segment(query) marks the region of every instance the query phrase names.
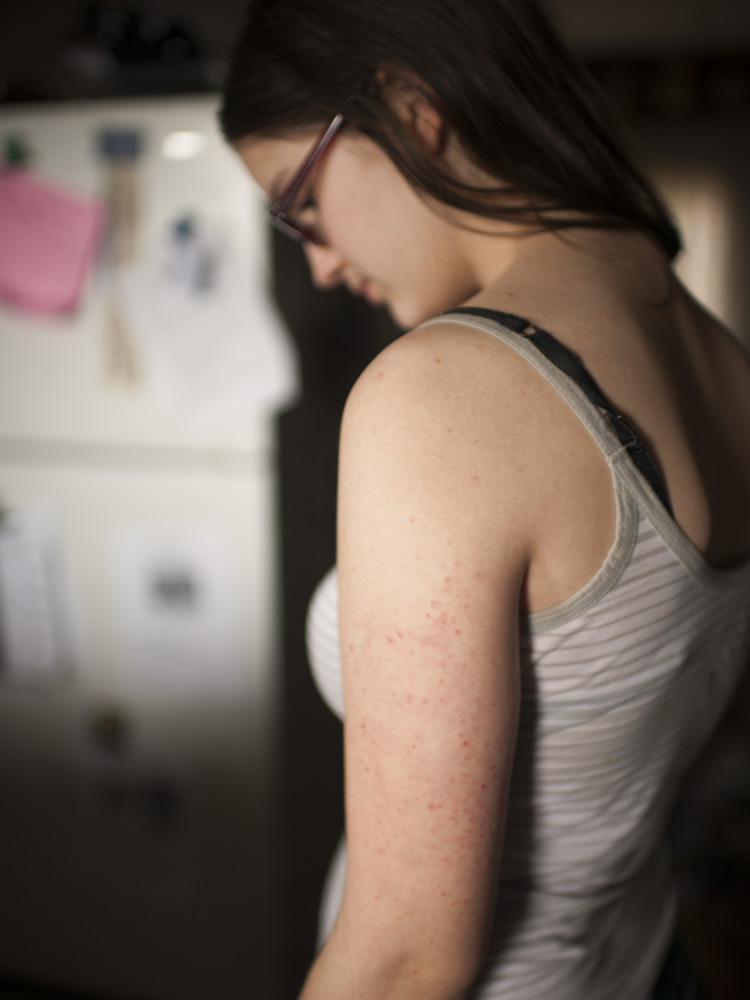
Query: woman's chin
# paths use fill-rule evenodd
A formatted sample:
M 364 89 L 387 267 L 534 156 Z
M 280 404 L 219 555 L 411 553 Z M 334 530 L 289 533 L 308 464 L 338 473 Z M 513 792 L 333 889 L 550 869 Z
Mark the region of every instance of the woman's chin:
M 435 296 L 421 301 L 410 300 L 385 299 L 384 303 L 387 307 L 394 322 L 404 330 L 412 329 L 441 314 L 463 305 L 463 303 L 479 290 L 473 288 L 447 289 L 445 294 Z
M 410 303 L 385 302 L 391 317 L 395 324 L 404 330 L 412 329 L 432 318 L 436 315 L 436 311 L 428 309 L 423 306 L 420 308 L 418 304 Z

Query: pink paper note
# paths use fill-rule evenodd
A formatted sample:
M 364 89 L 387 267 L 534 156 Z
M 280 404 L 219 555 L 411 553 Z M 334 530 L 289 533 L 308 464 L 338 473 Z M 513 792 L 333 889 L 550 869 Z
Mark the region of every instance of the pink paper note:
M 103 228 L 104 210 L 98 202 L 63 190 L 41 181 L 26 169 L 0 169 L 0 299 L 21 309 L 39 313 L 59 313 L 73 310 L 79 301 L 87 272 Z

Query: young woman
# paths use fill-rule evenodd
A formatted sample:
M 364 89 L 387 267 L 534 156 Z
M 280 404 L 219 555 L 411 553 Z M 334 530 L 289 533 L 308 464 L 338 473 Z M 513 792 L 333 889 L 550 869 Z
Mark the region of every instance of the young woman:
M 324 288 L 340 283 L 389 309 L 406 331 L 362 373 L 347 402 L 341 435 L 337 570 L 324 579 L 311 608 L 312 665 L 324 697 L 345 720 L 346 842 L 332 868 L 324 904 L 325 943 L 304 986 L 303 1000 L 449 1000 L 460 997 L 518 1000 L 629 1000 L 700 995 L 670 953 L 676 906 L 663 835 L 680 783 L 732 696 L 750 649 L 750 363 L 733 338 L 687 294 L 669 269 L 680 240 L 659 199 L 611 140 L 590 83 L 531 0 L 258 0 L 252 4 L 228 81 L 221 115 L 224 131 L 270 199 L 276 224 L 304 242 L 314 280 Z

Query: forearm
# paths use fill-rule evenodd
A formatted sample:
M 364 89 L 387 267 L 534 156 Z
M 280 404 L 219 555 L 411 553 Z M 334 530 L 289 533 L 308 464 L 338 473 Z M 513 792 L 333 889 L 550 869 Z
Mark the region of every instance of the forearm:
M 408 957 L 406 952 L 394 955 L 368 948 L 345 947 L 335 933 L 318 956 L 309 973 L 299 1000 L 407 1000 L 462 1000 L 469 985 L 437 956 Z

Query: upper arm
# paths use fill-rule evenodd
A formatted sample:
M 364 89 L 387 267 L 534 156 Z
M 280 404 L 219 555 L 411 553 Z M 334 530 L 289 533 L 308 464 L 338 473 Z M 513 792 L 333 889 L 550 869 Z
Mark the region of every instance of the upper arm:
M 415 341 L 386 353 L 367 370 L 348 401 L 342 430 L 339 499 L 339 610 L 345 705 L 345 748 L 348 875 L 339 933 L 348 933 L 373 954 L 398 952 L 422 974 L 421 960 L 453 967 L 459 980 L 476 970 L 490 917 L 515 740 L 519 698 L 518 599 L 526 562 L 511 456 L 499 434 L 487 434 L 472 404 L 472 389 L 436 356 L 429 341 Z

